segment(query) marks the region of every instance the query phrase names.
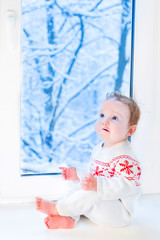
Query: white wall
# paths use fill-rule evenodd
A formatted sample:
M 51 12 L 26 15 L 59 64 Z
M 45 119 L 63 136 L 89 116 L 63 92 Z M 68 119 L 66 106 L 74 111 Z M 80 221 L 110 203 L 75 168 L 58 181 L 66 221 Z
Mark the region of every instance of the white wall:
M 20 90 L 21 68 L 20 40 L 21 0 L 0 0 L 0 111 L 1 115 L 0 120 L 0 202 L 21 201 L 28 201 L 33 200 L 34 196 L 42 193 L 47 196 L 55 194 L 57 198 L 64 190 L 63 182 L 57 177 L 23 178 L 19 178 L 20 152 Z M 160 82 L 158 79 L 160 75 L 159 65 L 160 59 L 160 49 L 159 45 L 160 39 L 160 17 L 157 12 L 160 12 L 160 5 L 159 0 L 137 0 L 136 7 L 135 46 L 134 77 L 134 95 L 138 102 L 141 108 L 142 116 L 137 133 L 133 138 L 133 142 L 143 167 L 143 185 L 144 193 L 160 193 L 160 176 L 159 172 L 160 168 L 159 151 L 158 152 L 159 145 L 160 125 L 159 127 L 160 117 L 160 110 L 159 106 L 160 98 L 159 92 L 160 88 Z M 48 193 L 52 183 L 52 192 Z M 57 188 L 57 183 L 60 186 Z
M 159 108 L 160 98 L 159 92 L 160 88 L 160 72 L 159 68 L 160 58 L 160 14 L 159 16 L 160 8 L 160 4 L 159 0 L 137 0 L 136 9 L 136 21 L 135 44 L 135 68 L 134 75 L 135 91 L 135 95 L 140 105 L 142 113 L 141 121 L 139 126 L 139 130 L 135 136 L 133 140 L 135 145 L 136 145 L 137 151 L 143 164 L 143 177 L 142 175 L 144 193 L 160 193 L 160 173 L 159 175 L 160 167 L 160 160 L 159 153 L 160 143 L 159 145 L 160 127 L 159 123 L 160 121 L 160 106 Z

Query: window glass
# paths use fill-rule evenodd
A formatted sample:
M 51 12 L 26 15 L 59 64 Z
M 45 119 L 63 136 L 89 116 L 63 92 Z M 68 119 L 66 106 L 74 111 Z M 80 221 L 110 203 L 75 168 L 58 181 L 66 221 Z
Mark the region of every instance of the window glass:
M 88 162 L 93 146 L 100 141 L 94 131 L 94 124 L 96 120 L 100 104 L 104 99 L 107 92 L 118 91 L 128 96 L 131 94 L 132 76 L 133 22 L 134 1 L 128 0 L 97 0 L 91 1 L 87 0 L 69 0 L 65 1 L 59 0 L 22 0 L 22 70 L 21 93 L 21 175 L 32 174 L 36 174 L 59 173 L 58 167 L 61 165 L 65 166 L 78 166 Z

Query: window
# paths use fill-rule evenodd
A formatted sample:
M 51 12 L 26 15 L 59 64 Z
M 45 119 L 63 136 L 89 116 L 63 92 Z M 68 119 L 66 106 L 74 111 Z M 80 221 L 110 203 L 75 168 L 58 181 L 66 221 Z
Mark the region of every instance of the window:
M 99 106 L 105 97 L 106 93 L 116 90 L 121 92 L 126 95 L 130 95 L 130 81 L 132 81 L 131 62 L 132 36 L 134 8 L 134 1 L 130 0 L 124 1 L 115 0 L 101 1 L 66 1 L 26 0 L 22 2 L 22 66 L 21 97 L 21 175 L 41 173 L 54 173 L 59 172 L 58 167 L 61 165 L 78 166 L 88 162 L 93 147 L 99 140 L 95 132 L 93 127 L 98 115 Z
M 32 201 L 36 195 L 48 197 L 55 196 L 57 199 L 62 196 L 68 184 L 64 183 L 59 176 L 20 177 L 20 104 L 21 70 L 20 65 L 21 61 L 20 44 L 21 29 L 19 24 L 21 19 L 21 0 L 0 0 L 0 37 L 1 41 L 0 50 L 0 73 L 1 77 L 0 98 L 1 113 L 0 124 L 0 196 L 0 202 Z M 158 44 L 160 39 L 159 36 L 160 32 L 158 11 L 160 7 L 158 1 L 142 0 L 144 1 L 137 1 L 136 6 L 135 50 L 134 73 L 134 80 L 133 93 L 135 97 L 140 105 L 142 112 L 142 116 L 138 131 L 132 141 L 135 146 L 144 166 L 145 173 L 143 177 L 144 189 L 144 193 L 155 193 L 160 192 L 158 184 L 159 180 L 159 170 L 160 164 L 157 160 L 158 153 L 160 111 L 158 106 L 159 98 L 159 79 L 160 73 L 157 64 L 159 62 L 160 50 Z

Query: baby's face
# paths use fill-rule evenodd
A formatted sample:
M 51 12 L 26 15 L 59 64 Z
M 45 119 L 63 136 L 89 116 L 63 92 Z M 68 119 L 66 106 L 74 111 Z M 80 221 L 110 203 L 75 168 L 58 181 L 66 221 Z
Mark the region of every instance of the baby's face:
M 128 132 L 130 127 L 129 124 L 130 113 L 129 108 L 126 104 L 116 100 L 107 100 L 102 104 L 98 120 L 96 123 L 95 127 L 95 131 L 104 142 L 105 146 L 111 146 L 124 140 L 128 138 L 129 137 Z

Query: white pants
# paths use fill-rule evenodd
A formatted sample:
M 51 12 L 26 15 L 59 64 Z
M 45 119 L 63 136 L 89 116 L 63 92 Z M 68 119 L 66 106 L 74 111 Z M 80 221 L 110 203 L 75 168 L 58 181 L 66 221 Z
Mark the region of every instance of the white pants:
M 79 219 L 81 214 L 85 216 L 95 223 L 102 226 L 111 227 L 122 227 L 128 225 L 130 222 L 132 217 L 131 216 L 120 200 L 102 200 L 97 198 L 97 193 L 94 191 L 87 191 L 80 189 L 72 193 L 67 197 L 59 201 L 58 201 L 56 206 L 58 211 L 61 216 L 71 216 L 75 221 L 76 223 Z

